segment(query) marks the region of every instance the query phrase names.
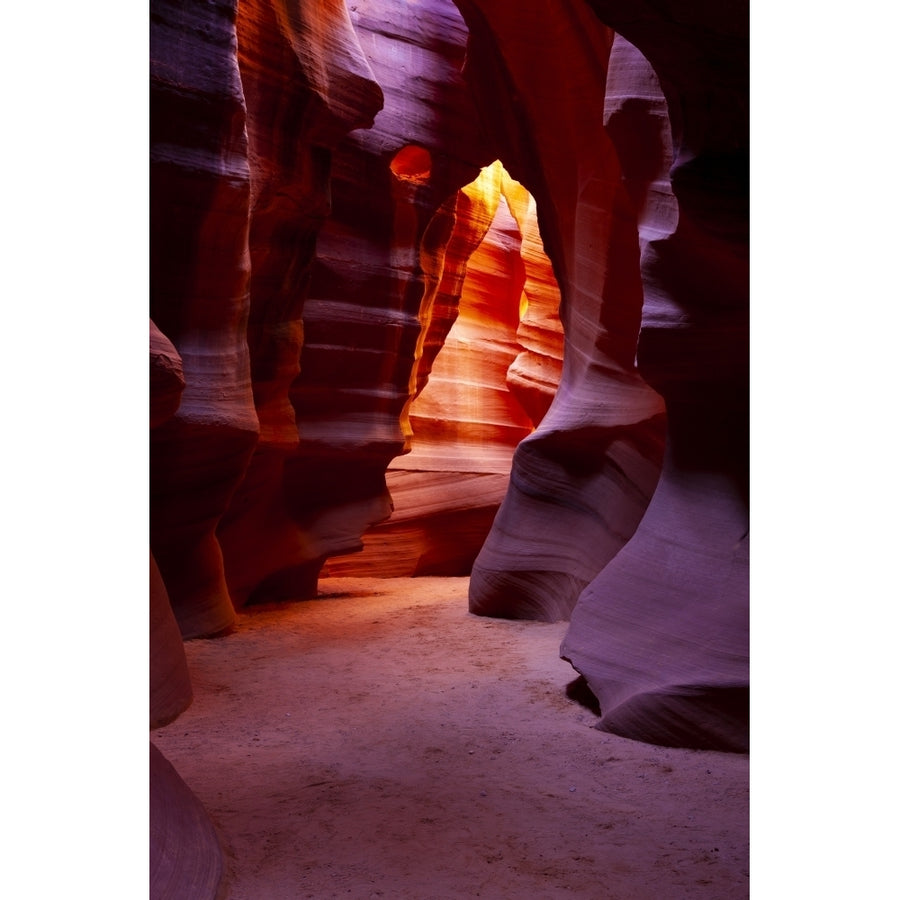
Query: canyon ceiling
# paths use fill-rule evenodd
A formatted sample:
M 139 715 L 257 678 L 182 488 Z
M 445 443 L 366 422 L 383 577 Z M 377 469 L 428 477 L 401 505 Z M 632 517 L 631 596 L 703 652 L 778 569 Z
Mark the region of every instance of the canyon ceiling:
M 150 293 L 151 727 L 170 721 L 192 701 L 182 640 L 222 633 L 248 603 L 313 597 L 326 574 L 470 574 L 469 608 L 475 615 L 571 622 L 561 650 L 600 701 L 600 729 L 654 744 L 745 752 L 749 747 L 748 557 L 749 78 L 747 5 L 665 0 L 580 0 L 573 2 L 486 0 L 150 0 Z

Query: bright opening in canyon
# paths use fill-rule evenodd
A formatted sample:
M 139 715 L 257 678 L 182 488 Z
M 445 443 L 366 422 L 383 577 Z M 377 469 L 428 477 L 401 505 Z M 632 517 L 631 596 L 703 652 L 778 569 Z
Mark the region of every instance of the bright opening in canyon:
M 559 313 L 559 289 L 540 238 L 535 200 L 524 187 L 512 179 L 498 159 L 461 190 L 438 215 L 452 211 L 454 224 L 436 272 L 426 287 L 414 391 L 408 414 L 410 451 L 392 460 L 385 475 L 393 506 L 389 520 L 371 527 L 362 537 L 364 551 L 328 560 L 321 575 L 368 576 L 468 575 L 506 491 L 514 451 L 520 440 L 533 432 L 549 407 L 558 386 L 563 356 L 563 333 Z

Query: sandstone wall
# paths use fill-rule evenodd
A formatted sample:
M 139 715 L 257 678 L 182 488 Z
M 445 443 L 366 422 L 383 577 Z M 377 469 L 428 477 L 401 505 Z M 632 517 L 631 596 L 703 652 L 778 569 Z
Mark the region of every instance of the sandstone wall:
M 614 34 L 581 4 L 532 3 L 522 7 L 486 0 L 460 3 L 471 32 L 467 73 L 485 121 L 494 124 L 493 136 L 511 173 L 535 195 L 545 247 L 552 260 L 561 292 L 565 350 L 559 390 L 536 432 L 517 447 L 509 490 L 471 575 L 470 608 L 480 614 L 553 620 L 568 617 L 582 590 L 620 549 L 637 526 L 655 486 L 661 461 L 664 411 L 661 399 L 637 374 L 634 362 L 641 317 L 642 292 L 635 214 L 624 187 L 616 151 L 602 124 L 602 108 L 607 61 Z
M 371 88 L 358 91 L 357 100 L 380 101 L 372 119 L 347 119 L 343 139 L 316 126 L 302 127 L 312 115 L 300 100 L 285 114 L 283 91 L 266 82 L 272 64 L 247 15 L 238 19 L 239 37 L 250 33 L 241 66 L 256 89 L 248 98 L 252 126 L 256 107 L 269 109 L 278 95 L 282 118 L 266 126 L 266 143 L 249 134 L 254 185 L 257 143 L 261 160 L 295 147 L 291 159 L 308 155 L 313 186 L 295 176 L 293 193 L 280 182 L 257 233 L 263 200 L 254 207 L 250 249 L 260 257 L 260 290 L 254 281 L 250 319 L 256 396 L 264 431 L 250 467 L 219 530 L 233 603 L 313 596 L 324 560 L 361 549 L 361 535 L 369 526 L 390 516 L 392 508 L 384 473 L 391 460 L 410 449 L 407 407 L 417 389 L 423 325 L 428 325 L 457 210 L 443 205 L 490 160 L 481 145 L 477 120 L 460 76 L 466 36 L 462 18 L 449 0 L 422 5 L 395 1 L 354 4 L 341 21 L 359 70 L 365 65 Z M 321 48 L 322 71 L 330 73 L 330 46 Z M 270 239 L 275 232 L 286 252 L 277 258 Z
M 426 281 L 438 285 L 431 312 L 422 329 L 422 356 L 416 371 L 416 391 L 408 408 L 410 452 L 394 460 L 385 475 L 394 508 L 390 519 L 363 534 L 364 551 L 328 561 L 325 570 L 329 575 L 411 576 L 420 575 L 468 575 L 507 490 L 512 457 L 518 443 L 532 432 L 550 405 L 558 384 L 563 350 L 558 288 L 540 239 L 534 200 L 496 161 L 460 192 L 456 200 L 456 219 L 442 267 L 432 279 L 426 265 Z
M 645 3 L 635 11 L 612 0 L 562 9 L 533 3 L 526 12 L 492 0 L 460 1 L 472 33 L 469 62 L 472 82 L 486 115 L 508 146 L 502 155 L 536 194 L 562 290 L 566 351 L 561 387 L 541 427 L 517 449 L 509 492 L 473 570 L 469 607 L 480 614 L 572 619 L 561 653 L 584 675 L 600 701 L 602 728 L 660 743 L 742 750 L 748 748 L 748 404 L 747 7 L 707 8 Z M 664 473 L 655 492 L 662 422 L 660 395 L 668 417 Z M 612 31 L 616 27 L 633 45 L 620 40 L 610 59 Z M 639 377 L 632 367 L 639 331 Z M 568 540 L 554 544 L 550 523 Z
M 245 110 L 236 52 L 235 2 L 187 4 L 155 0 L 151 7 L 150 139 L 150 315 L 162 333 L 172 342 L 182 361 L 185 385 L 177 413 L 150 433 L 151 545 L 180 625 L 186 636 L 214 633 L 230 626 L 234 619 L 215 528 L 245 470 L 258 435 L 246 338 L 246 320 L 249 304 L 249 170 L 244 122 Z
M 610 131 L 626 159 L 637 142 L 645 149 L 643 161 L 630 172 L 632 193 L 639 199 L 644 240 L 641 263 L 646 299 L 637 361 L 641 372 L 666 399 L 668 418 L 666 456 L 660 483 L 633 539 L 581 596 L 561 652 L 586 676 L 603 709 L 601 728 L 657 743 L 745 751 L 749 749 L 749 382 L 748 9 L 741 3 L 718 7 L 640 3 L 637 16 L 625 15 L 618 3 L 594 0 L 595 12 L 641 50 L 622 42 L 614 59 L 615 89 L 606 107 Z M 672 128 L 669 135 L 660 113 L 664 98 Z M 672 189 L 659 188 L 666 168 Z

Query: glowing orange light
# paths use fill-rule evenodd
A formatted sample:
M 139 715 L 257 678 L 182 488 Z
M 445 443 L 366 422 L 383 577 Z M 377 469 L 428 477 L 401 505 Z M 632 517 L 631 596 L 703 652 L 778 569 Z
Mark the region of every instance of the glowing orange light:
M 394 157 L 390 165 L 391 172 L 400 179 L 406 181 L 424 182 L 431 175 L 431 156 L 427 149 L 416 145 L 408 145 L 400 150 Z

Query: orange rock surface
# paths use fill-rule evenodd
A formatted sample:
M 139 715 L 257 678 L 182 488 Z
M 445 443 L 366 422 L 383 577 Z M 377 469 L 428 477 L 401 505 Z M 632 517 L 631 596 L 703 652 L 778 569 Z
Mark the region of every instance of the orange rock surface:
M 247 97 L 251 126 L 257 106 L 282 112 L 282 118 L 269 125 L 267 155 L 284 153 L 285 144 L 296 144 L 299 157 L 310 154 L 306 168 L 319 180 L 302 196 L 279 185 L 256 242 L 256 224 L 263 200 L 254 207 L 250 241 L 266 278 L 258 292 L 254 286 L 250 320 L 256 396 L 263 428 L 260 444 L 219 530 L 233 603 L 315 595 L 318 574 L 326 558 L 362 549 L 361 535 L 372 524 L 390 517 L 391 501 L 384 477 L 389 462 L 409 448 L 405 415 L 415 384 L 428 277 L 429 254 L 442 259 L 456 210 L 437 213 L 486 161 L 478 136 L 478 123 L 460 76 L 466 35 L 461 16 L 450 1 L 418 6 L 394 2 L 357 3 L 340 22 L 352 35 L 341 46 L 372 74 L 372 87 L 354 95 L 375 119 L 345 117 L 346 136 L 338 142 L 335 130 L 303 129 L 320 105 L 304 99 L 302 78 L 289 84 L 298 97 L 291 117 L 282 93 L 265 80 L 267 60 L 249 11 L 238 20 L 239 35 L 250 33 L 241 64 L 259 93 Z M 277 261 L 269 235 L 284 234 L 292 253 Z M 306 217 L 301 241 L 291 227 L 292 211 Z M 319 197 L 315 232 L 309 229 L 309 198 Z M 254 133 L 250 131 L 252 183 L 256 181 Z M 427 230 L 433 246 L 421 249 Z
M 363 552 L 326 563 L 330 575 L 379 575 L 468 574 L 507 489 L 510 464 L 517 443 L 532 432 L 553 398 L 562 357 L 562 327 L 558 315 L 559 295 L 549 261 L 540 242 L 533 198 L 496 161 L 458 194 L 454 232 L 429 284 L 437 287 L 430 315 L 423 316 L 423 354 L 416 369 L 416 396 L 410 404 L 408 418 L 410 451 L 392 462 L 386 477 L 394 508 L 390 520 L 365 532 Z
M 635 214 L 624 187 L 617 153 L 601 122 L 607 60 L 614 35 L 585 6 L 536 3 L 523 8 L 487 1 L 459 3 L 471 31 L 467 72 L 484 120 L 493 124 L 492 136 L 507 167 L 535 196 L 544 244 L 553 262 L 561 293 L 565 348 L 559 391 L 537 430 L 517 447 L 509 490 L 471 573 L 470 609 L 479 614 L 554 620 L 568 617 L 582 589 L 613 558 L 636 528 L 656 484 L 662 452 L 663 402 L 638 374 L 634 362 L 641 318 L 642 292 Z

